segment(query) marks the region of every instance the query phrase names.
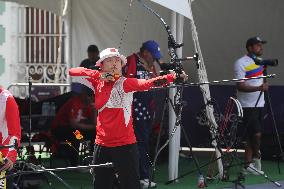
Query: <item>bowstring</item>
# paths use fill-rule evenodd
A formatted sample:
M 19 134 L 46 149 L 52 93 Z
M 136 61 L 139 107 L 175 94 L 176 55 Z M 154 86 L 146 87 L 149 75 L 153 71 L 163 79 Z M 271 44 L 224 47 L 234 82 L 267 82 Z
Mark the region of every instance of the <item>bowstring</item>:
M 122 32 L 120 36 L 121 36 L 120 39 L 118 47 L 119 52 L 120 51 L 124 37 L 124 36 L 126 32 L 127 26 L 129 19 L 129 17 L 131 13 L 133 0 L 130 0 L 129 3 L 128 7 L 127 14 L 124 21 L 123 28 Z

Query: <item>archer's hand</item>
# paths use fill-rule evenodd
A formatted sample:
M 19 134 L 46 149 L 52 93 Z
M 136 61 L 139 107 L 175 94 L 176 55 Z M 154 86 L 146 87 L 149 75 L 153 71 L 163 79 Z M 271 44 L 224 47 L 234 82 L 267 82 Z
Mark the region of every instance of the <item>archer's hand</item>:
M 113 73 L 107 72 L 101 72 L 100 75 L 100 80 L 108 82 L 113 81 L 111 82 L 115 81 L 121 77 L 121 74 L 119 74 L 112 72 Z
M 114 75 L 112 73 L 106 72 L 101 72 L 100 75 L 100 80 L 108 82 L 113 81 L 115 81 Z
M 188 76 L 183 70 L 182 72 L 179 76 L 184 80 L 182 81 L 187 81 L 188 80 Z M 176 77 L 176 73 L 174 73 L 175 75 L 175 79 Z
M 268 91 L 268 87 L 269 89 L 268 83 L 263 83 L 260 87 L 260 91 Z
M 183 70 L 181 76 L 184 80 L 185 81 L 189 80 L 188 79 L 188 76 Z
M 11 170 L 12 169 L 14 164 L 9 158 L 5 158 L 4 162 L 6 163 L 4 164 L 0 167 L 0 172 L 8 170 Z

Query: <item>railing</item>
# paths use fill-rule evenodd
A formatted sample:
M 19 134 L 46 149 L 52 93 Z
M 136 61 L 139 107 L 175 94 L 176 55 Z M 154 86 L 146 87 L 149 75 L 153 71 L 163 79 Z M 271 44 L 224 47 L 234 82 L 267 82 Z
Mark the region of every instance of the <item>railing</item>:
M 20 98 L 24 98 L 28 97 L 28 91 L 29 83 L 12 83 L 12 84 L 8 86 L 8 90 L 16 97 Z M 32 83 L 32 87 L 59 87 L 60 93 L 61 94 L 65 93 L 69 91 L 70 91 L 70 84 L 56 83 Z
M 49 83 L 55 82 L 66 83 L 68 80 L 66 72 L 67 66 L 65 59 L 66 35 L 65 28 L 61 17 L 47 11 L 24 6 L 19 6 L 18 11 L 18 51 L 17 55 L 18 59 L 18 64 L 16 64 L 16 70 L 18 70 L 18 81 L 27 81 L 29 76 L 33 79 L 34 82 Z
M 55 82 L 55 77 L 57 71 L 58 73 L 58 78 L 57 82 L 64 83 L 68 81 L 67 75 L 68 77 L 67 70 L 68 69 L 66 64 L 61 64 L 59 67 L 57 64 L 51 63 L 19 63 L 19 64 L 15 66 L 15 70 L 17 70 L 18 77 L 23 81 L 28 81 L 29 76 L 31 76 L 34 82 L 47 83 L 51 83 Z

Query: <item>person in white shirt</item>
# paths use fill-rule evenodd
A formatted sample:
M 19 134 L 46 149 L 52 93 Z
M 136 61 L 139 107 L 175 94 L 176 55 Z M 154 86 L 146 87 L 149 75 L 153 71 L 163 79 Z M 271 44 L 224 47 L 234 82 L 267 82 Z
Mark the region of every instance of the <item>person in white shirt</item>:
M 263 79 L 253 79 L 251 80 L 241 81 L 236 83 L 237 91 L 237 97 L 241 104 L 243 108 L 244 113 L 243 122 L 244 127 L 245 125 L 246 133 L 245 158 L 246 163 L 243 172 L 244 174 L 250 173 L 256 175 L 260 175 L 264 173 L 261 170 L 261 156 L 260 151 L 261 135 L 262 113 L 265 102 L 263 91 L 268 91 L 268 84 L 263 82 Z M 264 68 L 260 65 L 256 65 L 253 57 L 260 57 L 263 53 L 263 44 L 267 43 L 258 37 L 252 37 L 247 40 L 246 44 L 247 54 L 240 58 L 235 62 L 234 67 L 235 78 L 241 79 L 242 78 L 249 78 L 253 77 L 262 76 Z

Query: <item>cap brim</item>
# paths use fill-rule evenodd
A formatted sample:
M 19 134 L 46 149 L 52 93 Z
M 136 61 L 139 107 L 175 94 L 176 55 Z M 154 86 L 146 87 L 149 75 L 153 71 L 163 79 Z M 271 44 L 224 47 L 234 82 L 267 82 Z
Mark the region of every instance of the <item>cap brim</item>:
M 268 42 L 266 41 L 262 41 L 259 43 L 265 44 Z
M 252 46 L 259 43 L 264 44 L 268 43 L 266 42 L 268 41 L 258 41 L 250 44 L 246 44 L 246 47 Z
M 101 58 L 96 62 L 96 66 L 99 66 L 100 67 L 102 63 L 106 58 L 113 57 L 119 57 L 122 61 L 122 66 L 125 66 L 127 62 L 127 60 L 125 56 L 121 55 L 116 55 L 110 54 L 112 55 L 108 55 Z

